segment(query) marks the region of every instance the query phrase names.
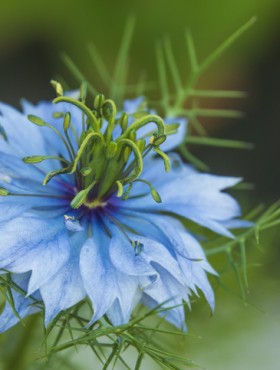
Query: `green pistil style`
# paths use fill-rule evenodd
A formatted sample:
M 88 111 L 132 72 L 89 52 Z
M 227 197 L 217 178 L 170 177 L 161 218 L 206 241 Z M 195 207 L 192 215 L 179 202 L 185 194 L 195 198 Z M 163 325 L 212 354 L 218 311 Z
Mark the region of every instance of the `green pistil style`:
M 161 201 L 159 194 L 149 182 L 140 178 L 143 171 L 143 158 L 153 149 L 155 154 L 162 158 L 167 172 L 170 168 L 168 155 L 161 151 L 160 146 L 166 139 L 167 135 L 175 132 L 177 128 L 176 124 L 172 125 L 171 130 L 165 126 L 164 121 L 159 116 L 152 114 L 146 114 L 135 120 L 132 124 L 128 125 L 129 115 L 124 112 L 118 116 L 115 102 L 109 99 L 105 99 L 104 95 L 96 95 L 92 108 L 86 105 L 86 85 L 82 84 L 80 91 L 80 99 L 63 96 L 63 91 L 60 84 L 54 83 L 58 97 L 53 100 L 53 104 L 67 103 L 80 109 L 82 133 L 79 138 L 71 120 L 71 116 L 69 112 L 65 114 L 57 112 L 52 116 L 56 118 L 63 118 L 63 130 L 58 130 L 53 126 L 42 119 L 32 115 L 28 116 L 29 120 L 36 125 L 49 128 L 59 136 L 67 150 L 67 158 L 61 156 L 42 156 L 38 155 L 22 158 L 25 163 L 35 165 L 45 160 L 55 160 L 61 163 L 61 167 L 46 174 L 43 185 L 47 184 L 53 177 L 63 174 L 75 175 L 76 194 L 71 202 L 72 208 L 77 209 L 83 205 L 92 209 L 106 205 L 108 199 L 114 194 L 124 200 L 128 198 L 134 182 L 141 182 L 147 185 L 153 198 L 157 202 Z M 145 140 L 148 135 L 137 137 L 138 130 L 151 124 L 156 124 L 157 131 L 151 131 L 149 140 Z M 117 125 L 121 135 L 115 138 L 114 131 Z M 0 189 L 0 196 L 5 196 L 9 194 L 5 189 Z M 71 137 L 75 138 L 75 143 L 71 142 Z M 73 136 L 69 135 L 70 129 Z

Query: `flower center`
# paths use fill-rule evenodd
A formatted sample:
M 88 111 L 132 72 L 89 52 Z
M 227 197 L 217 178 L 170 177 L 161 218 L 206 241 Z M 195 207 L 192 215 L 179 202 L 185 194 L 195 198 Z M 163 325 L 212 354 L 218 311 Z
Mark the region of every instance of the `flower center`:
M 43 182 L 43 186 L 56 176 L 64 174 L 74 175 L 76 193 L 71 202 L 71 208 L 76 209 L 83 205 L 91 209 L 105 206 L 109 198 L 114 194 L 124 200 L 128 198 L 134 182 L 142 182 L 148 187 L 152 196 L 156 202 L 161 202 L 160 197 L 154 186 L 141 177 L 143 170 L 143 159 L 151 150 L 163 160 L 166 171 L 169 171 L 170 165 L 168 156 L 160 149 L 160 145 L 165 141 L 168 134 L 176 132 L 178 124 L 166 126 L 160 116 L 139 111 L 132 114 L 122 112 L 118 113 L 114 102 L 109 99 L 105 99 L 103 95 L 96 95 L 92 109 L 87 105 L 85 93 L 81 95 L 79 99 L 63 96 L 63 89 L 57 89 L 59 96 L 52 102 L 56 104 L 65 103 L 74 106 L 81 111 L 81 130 L 74 126 L 70 112 L 64 113 L 56 112 L 53 116 L 57 118 L 63 118 L 63 127 L 58 128 L 46 122 L 40 117 L 29 115 L 28 119 L 34 124 L 47 127 L 54 131 L 60 138 L 66 149 L 66 154 L 62 156 L 43 156 L 37 155 L 23 158 L 24 163 L 36 164 L 46 160 L 56 159 L 60 161 L 62 167 L 48 173 Z M 0 195 L 21 195 L 10 193 L 2 188 Z M 151 123 L 157 127 L 155 131 Z M 82 132 L 79 136 L 77 132 Z

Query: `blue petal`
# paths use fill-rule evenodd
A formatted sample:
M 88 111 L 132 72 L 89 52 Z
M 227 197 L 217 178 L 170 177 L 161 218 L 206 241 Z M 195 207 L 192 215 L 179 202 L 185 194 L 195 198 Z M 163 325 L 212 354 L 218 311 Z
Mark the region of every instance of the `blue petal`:
M 176 280 L 182 284 L 186 283 L 185 282 L 184 276 L 180 270 L 180 266 L 178 264 L 176 260 L 169 252 L 164 245 L 157 242 L 157 241 L 140 236 L 137 236 L 137 240 L 143 244 L 143 250 L 142 255 L 145 260 L 153 266 L 156 264 L 161 266 L 173 276 Z
M 80 224 L 79 220 L 77 220 L 72 216 L 64 215 L 64 220 L 66 228 L 70 231 L 75 232 L 79 232 L 84 230 L 84 227 Z
M 109 318 L 113 325 L 122 325 L 128 322 L 130 319 L 131 314 L 136 305 L 138 304 L 142 296 L 142 291 L 139 287 L 139 281 L 137 277 L 128 276 L 118 271 L 116 271 L 117 298 L 111 307 L 107 312 Z
M 63 134 L 63 118 L 54 118 L 53 115 L 56 112 L 65 113 L 69 112 L 71 115 L 71 122 L 76 132 L 78 137 L 80 137 L 82 130 L 82 113 L 80 109 L 73 105 L 68 103 L 64 103 L 54 104 L 48 101 L 42 101 L 35 105 L 32 104 L 24 100 L 22 103 L 24 114 L 30 114 L 41 117 L 48 123 L 53 125 L 59 131 Z M 61 140 L 51 129 L 45 128 L 48 130 L 47 134 L 45 138 L 48 144 L 48 154 L 49 156 L 52 149 L 54 154 L 59 148 L 60 154 L 62 154 L 68 159 L 68 155 L 66 149 L 62 144 Z M 75 137 L 70 129 L 69 131 L 69 136 L 73 145 L 76 150 L 77 148 Z
M 178 261 L 191 289 L 195 291 L 195 286 L 197 286 L 204 294 L 213 312 L 215 303 L 213 290 L 207 278 L 206 272 L 209 272 L 215 275 L 218 275 L 215 271 L 207 261 L 203 250 L 199 243 L 192 237 L 189 233 L 180 231 L 179 234 L 189 253 L 189 257 L 186 258 L 178 254 L 177 257 Z
M 189 170 L 188 166 L 184 166 L 184 168 L 179 174 L 173 171 L 167 175 L 162 172 L 155 166 L 154 170 L 151 164 L 154 160 L 150 160 L 150 164 L 144 176 L 148 180 L 156 187 L 162 199 L 162 203 L 159 204 L 152 201 L 151 197 L 147 196 L 126 201 L 123 207 L 130 207 L 134 209 L 141 209 L 157 211 L 166 211 L 178 214 L 214 231 L 228 237 L 233 237 L 231 233 L 224 227 L 222 222 L 229 220 L 240 215 L 240 208 L 237 202 L 229 195 L 220 191 L 239 182 L 240 178 L 231 178 L 202 174 L 198 174 Z M 139 185 L 137 191 L 141 192 Z
M 94 313 L 91 323 L 94 322 L 104 315 L 113 303 L 116 297 L 116 289 L 114 268 L 112 266 L 107 252 L 103 245 L 101 245 L 92 238 L 86 241 L 82 248 L 80 258 L 80 268 L 84 286 L 87 293 L 92 302 Z
M 61 228 L 61 224 L 58 219 L 46 220 L 33 216 L 28 217 L 19 217 L 6 223 L 1 225 L 0 231 L 1 233 L 0 256 L 0 263 L 2 268 L 17 261 L 18 259 L 22 257 L 31 250 L 48 240 L 54 239 Z
M 137 255 L 133 247 L 125 238 L 120 235 L 114 233 L 110 245 L 110 252 L 109 250 L 111 260 L 113 265 L 120 271 L 126 274 L 134 276 L 149 275 L 153 275 L 155 272 L 152 267 L 141 254 Z
M 15 153 L 11 154 L 3 152 L 0 148 L 0 170 L 2 181 L 8 183 L 14 179 L 27 178 L 35 180 L 42 182 L 44 177 L 38 169 L 31 165 L 26 164 L 21 160 L 24 155 L 14 156 Z M 8 180 L 5 180 L 5 176 L 6 178 Z
M 159 266 L 157 268 L 160 275 L 160 279 L 158 279 L 157 284 L 152 285 L 151 288 L 145 290 L 142 301 L 149 307 L 153 308 L 161 304 L 163 308 L 168 308 L 162 315 L 170 322 L 174 325 L 184 330 L 186 329 L 185 323 L 184 310 L 182 302 L 184 299 L 188 304 L 189 298 L 190 290 L 186 287 L 180 284 L 166 271 Z
M 11 263 L 4 268 L 7 270 L 16 273 L 24 273 L 22 272 L 33 271 L 28 286 L 28 295 L 31 295 L 45 283 L 51 279 L 65 264 L 68 260 L 70 255 L 70 247 L 67 232 L 63 231 L 57 234 L 51 239 L 46 238 L 45 240 L 41 242 L 34 248 L 30 248 L 25 254 L 17 256 L 14 262 Z
M 4 103 L 0 103 L 0 111 L 2 115 L 0 119 L 1 124 L 7 134 L 9 143 L 13 147 L 15 152 L 22 156 L 32 155 L 40 153 L 42 155 L 46 154 L 46 148 L 44 139 L 42 135 L 42 130 L 37 126 L 28 121 L 27 117 L 12 107 Z
M 79 250 L 74 249 L 75 245 L 74 243 L 72 250 L 72 254 L 69 260 L 50 280 L 40 287 L 40 291 L 45 307 L 45 325 L 47 326 L 55 317 L 58 313 L 71 307 L 85 298 L 86 294 L 80 273 L 79 264 Z
M 129 210 L 122 210 L 120 215 L 124 214 L 124 216 L 120 218 L 124 224 L 142 235 L 144 235 L 159 241 L 160 243 L 165 245 L 168 249 L 171 254 L 173 250 L 174 251 L 185 256 L 189 257 L 186 247 L 182 241 L 178 232 L 178 230 L 185 230 L 185 227 L 179 221 L 174 218 L 165 215 L 149 214 L 142 215 L 144 214 L 140 212 L 134 211 L 127 209 Z M 168 248 L 169 245 L 172 248 Z
M 0 217 L 0 223 L 2 222 L 6 222 L 17 217 L 22 214 L 28 209 L 31 207 L 28 203 L 22 204 L 18 202 L 15 202 L 14 198 L 11 202 L 11 198 L 3 198 L 2 196 L 2 200 L 0 197 L 0 206 L 1 210 Z

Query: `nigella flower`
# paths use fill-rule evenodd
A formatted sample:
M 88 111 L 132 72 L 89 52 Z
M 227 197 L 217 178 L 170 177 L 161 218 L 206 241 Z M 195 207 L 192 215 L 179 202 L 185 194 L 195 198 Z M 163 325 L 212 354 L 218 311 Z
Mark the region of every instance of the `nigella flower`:
M 115 326 L 129 321 L 132 310 L 140 302 L 152 308 L 164 302 L 166 306 L 178 306 L 168 311 L 167 319 L 178 327 L 184 327 L 184 309 L 180 304 L 184 301 L 189 304 L 191 295 L 202 291 L 213 310 L 214 306 L 214 296 L 206 274 L 215 272 L 206 260 L 204 253 L 198 241 L 179 221 L 181 216 L 225 236 L 232 237 L 228 228 L 237 223 L 240 227 L 243 223 L 234 219 L 240 215 L 240 208 L 234 199 L 221 191 L 237 183 L 239 179 L 200 174 L 180 161 L 179 156 L 171 153 L 169 158 L 164 151 L 169 151 L 182 141 L 186 130 L 186 121 L 181 119 L 164 122 L 161 118 L 142 109 L 140 100 L 125 103 L 128 112 L 117 113 L 114 102 L 100 95 L 95 98 L 93 110 L 87 106 L 84 99 L 60 96 L 52 102 L 42 102 L 34 106 L 25 101 L 22 113 L 7 105 L 1 103 L 0 176 L 0 234 L 0 266 L 2 273 L 10 272 L 13 282 L 27 294 L 13 290 L 14 307 L 18 317 L 7 302 L 0 319 L 1 333 L 16 324 L 18 320 L 39 310 L 33 303 L 33 297 L 44 304 L 46 326 L 59 314 L 87 297 L 92 301 L 93 314 L 92 323 L 106 314 Z

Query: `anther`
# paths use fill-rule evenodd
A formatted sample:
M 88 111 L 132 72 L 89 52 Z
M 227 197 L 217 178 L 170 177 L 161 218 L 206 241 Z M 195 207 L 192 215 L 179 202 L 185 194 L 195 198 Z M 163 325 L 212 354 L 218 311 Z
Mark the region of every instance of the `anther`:
M 168 173 L 170 170 L 170 160 L 168 156 L 162 151 L 157 147 L 154 147 L 153 150 L 162 158 L 164 162 L 165 170 Z
M 49 125 L 40 118 L 36 116 L 32 115 L 28 115 L 27 117 L 29 121 L 36 125 L 41 126 L 46 126 Z
M 105 97 L 103 94 L 99 94 L 95 96 L 93 104 L 94 109 L 97 111 L 101 110 L 102 107 L 104 103 Z
M 123 133 L 125 131 L 128 125 L 128 117 L 127 113 L 123 112 L 121 117 L 120 120 L 120 125 Z
M 160 203 L 162 202 L 161 198 L 158 192 L 150 182 L 146 180 L 141 179 L 137 179 L 134 181 L 139 182 L 140 182 L 144 183 L 149 186 L 150 190 L 152 196 L 155 201 L 155 202 Z
M 8 196 L 10 194 L 9 191 L 8 191 L 4 188 L 0 188 L 0 196 Z
M 94 182 L 87 187 L 87 188 L 82 190 L 76 194 L 76 195 L 71 202 L 71 204 L 70 204 L 73 209 L 75 209 L 79 208 L 82 204 L 86 202 L 87 198 L 87 197 L 89 193 L 95 185 L 96 183 L 96 181 L 94 181 Z
M 62 85 L 58 82 L 54 80 L 51 80 L 50 82 L 53 88 L 54 88 L 57 95 L 58 96 L 63 96 L 63 90 Z
M 121 197 L 123 194 L 123 189 L 124 191 L 122 183 L 120 181 L 116 181 L 116 184 L 118 189 L 117 193 L 117 197 Z
M 71 116 L 70 112 L 67 112 L 64 117 L 63 128 L 65 133 L 66 131 L 67 133 L 67 131 L 69 128 L 71 121 Z

